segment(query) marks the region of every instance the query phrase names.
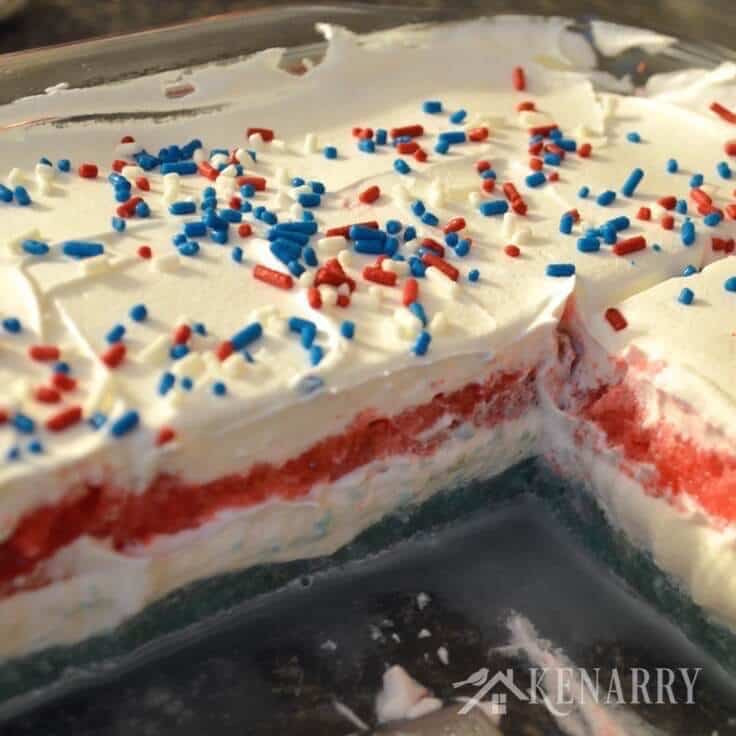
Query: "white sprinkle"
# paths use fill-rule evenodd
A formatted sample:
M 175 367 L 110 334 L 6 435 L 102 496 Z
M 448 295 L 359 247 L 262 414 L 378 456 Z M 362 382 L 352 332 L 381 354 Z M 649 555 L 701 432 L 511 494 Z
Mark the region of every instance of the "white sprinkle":
M 160 335 L 138 352 L 137 359 L 141 362 L 150 365 L 154 365 L 162 363 L 168 357 L 169 351 L 169 338 L 165 335 Z
M 265 143 L 261 133 L 252 133 L 248 138 L 248 142 L 250 147 L 254 150 L 259 151 L 263 150 Z
M 408 262 L 404 261 L 397 261 L 387 258 L 382 261 L 381 266 L 383 270 L 395 273 L 400 276 L 406 275 L 410 271 Z
M 455 297 L 459 289 L 458 284 L 434 266 L 429 266 L 425 272 L 425 278 L 432 284 L 438 286 L 448 297 Z
M 128 165 L 123 167 L 121 171 L 121 175 L 128 179 L 132 181 L 137 178 L 145 175 L 143 170 L 138 166 L 132 165 Z
M 419 632 L 418 637 L 420 639 L 430 638 L 432 636 L 430 631 L 425 628 L 424 628 Z
M 195 163 L 200 164 L 208 159 L 207 154 L 203 148 L 197 148 L 194 152 L 192 158 Z
M 429 694 L 427 689 L 411 678 L 405 670 L 399 665 L 394 665 L 384 673 L 383 678 L 382 689 L 377 696 L 375 705 L 376 713 L 379 723 L 385 723 L 406 718 L 410 710 Z
M 178 375 L 185 375 L 194 378 L 198 378 L 204 373 L 206 366 L 201 354 L 197 352 L 191 352 L 175 362 L 172 371 Z
M 222 165 L 227 165 L 229 158 L 228 156 L 222 153 L 214 153 L 210 158 L 210 162 L 213 167 L 217 169 Z
M 326 651 L 333 652 L 337 650 L 338 646 L 334 641 L 328 639 L 328 640 L 321 644 L 320 648 Z
M 82 274 L 86 276 L 92 276 L 107 272 L 110 270 L 110 261 L 103 253 L 101 255 L 79 261 L 78 267 Z
M 427 594 L 421 591 L 416 598 L 417 606 L 420 611 L 424 610 L 431 601 L 431 597 Z
M 164 255 L 155 257 L 151 262 L 151 268 L 156 271 L 169 273 L 178 270 L 181 264 L 181 258 L 178 253 L 171 253 Z
M 54 178 L 55 173 L 53 167 L 49 165 L 42 163 L 38 163 L 35 168 L 36 178 L 38 182 L 44 181 L 46 182 Z
M 225 374 L 231 378 L 242 378 L 246 372 L 246 362 L 243 356 L 239 353 L 235 353 L 226 358 L 222 363 L 222 367 Z
M 430 331 L 432 334 L 439 335 L 445 333 L 449 326 L 448 320 L 442 310 L 435 313 L 430 322 Z
M 23 180 L 23 174 L 21 170 L 17 167 L 11 169 L 6 179 L 7 185 L 12 188 L 20 184 Z
M 314 153 L 318 150 L 318 143 L 316 135 L 313 133 L 308 133 L 305 137 L 303 150 L 305 155 L 309 154 Z
M 348 720 L 361 731 L 369 731 L 369 726 L 361 719 L 348 707 L 336 699 L 333 699 L 333 706 L 337 712 Z
M 437 657 L 446 667 L 449 663 L 449 654 L 447 648 L 442 646 L 437 649 Z
M 234 178 L 237 174 L 237 170 L 235 164 L 229 164 L 220 172 L 220 176 L 218 179 L 218 181 L 220 177 Z
M 340 235 L 321 238 L 316 243 L 316 247 L 319 254 L 325 256 L 332 256 L 336 255 L 341 251 L 346 248 L 348 242 L 346 238 Z
M 473 191 L 468 194 L 468 202 L 472 207 L 476 207 L 480 204 L 481 198 L 479 192 Z
M 344 269 L 351 268 L 354 263 L 353 253 L 350 250 L 344 249 L 337 254 L 337 259 L 340 264 Z
M 22 243 L 26 240 L 31 240 L 40 239 L 40 230 L 36 227 L 32 227 L 17 234 L 6 241 L 6 246 L 12 253 L 20 253 Z
M 276 169 L 273 179 L 274 183 L 280 185 L 286 186 L 290 185 L 291 178 L 287 169 L 282 167 Z

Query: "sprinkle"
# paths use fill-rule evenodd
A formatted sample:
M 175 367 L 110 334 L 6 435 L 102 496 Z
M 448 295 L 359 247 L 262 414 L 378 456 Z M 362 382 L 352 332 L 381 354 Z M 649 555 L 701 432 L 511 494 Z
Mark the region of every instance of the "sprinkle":
M 422 103 L 422 108 L 423 112 L 427 114 L 437 114 L 442 112 L 442 102 L 435 100 L 428 100 Z
M 60 393 L 54 388 L 46 386 L 38 386 L 34 392 L 34 398 L 41 403 L 58 403 L 61 399 Z
M 724 286 L 725 290 L 731 292 L 736 292 L 736 276 L 732 276 L 725 281 Z
M 80 177 L 87 178 L 96 178 L 98 175 L 98 168 L 95 164 L 87 163 L 82 163 L 78 168 L 78 173 Z
M 293 279 L 289 274 L 285 274 L 271 269 L 261 265 L 256 265 L 253 270 L 253 275 L 256 279 L 264 282 L 281 289 L 287 290 L 293 288 Z
M 181 386 L 183 390 L 187 391 L 191 391 L 194 385 L 192 378 L 187 376 L 181 377 Z
M 32 434 L 35 430 L 35 422 L 29 417 L 19 412 L 17 412 L 14 416 L 11 423 L 12 423 L 16 430 L 24 434 Z
M 440 139 L 436 144 L 434 148 L 435 152 L 439 154 L 443 155 L 447 154 L 449 150 L 450 144 L 447 140 Z
M 480 276 L 478 269 L 472 269 L 468 274 L 468 280 L 474 283 L 478 281 Z
M 317 365 L 321 362 L 324 353 L 323 348 L 318 345 L 312 345 L 309 351 L 309 356 L 310 363 L 313 367 Z
M 662 216 L 660 223 L 663 229 L 668 230 L 672 230 L 674 226 L 674 219 L 672 215 L 667 214 Z
M 586 142 L 579 147 L 577 152 L 579 156 L 583 158 L 587 158 L 591 155 L 592 147 L 590 143 Z
M 525 180 L 526 184 L 530 187 L 535 188 L 541 185 L 546 181 L 546 177 L 543 171 L 536 171 L 526 176 Z
M 418 356 L 422 356 L 426 354 L 431 341 L 431 335 L 424 329 L 418 336 L 412 348 L 413 353 Z
M 616 255 L 621 256 L 629 254 L 646 248 L 646 239 L 640 235 L 619 241 L 615 244 L 612 250 Z
M 684 305 L 691 305 L 694 299 L 694 293 L 690 288 L 685 287 L 681 291 L 678 297 L 678 301 Z
M 110 430 L 111 435 L 115 437 L 122 437 L 135 429 L 139 423 L 139 416 L 138 412 L 134 410 L 130 410 L 122 415 L 122 416 L 112 423 Z
M 643 206 L 639 208 L 637 215 L 637 219 L 644 221 L 649 221 L 651 218 L 651 208 Z
M 596 200 L 597 204 L 601 206 L 608 206 L 614 201 L 616 197 L 616 193 L 612 190 L 607 190 L 598 195 Z
M 138 256 L 142 258 L 147 260 L 151 258 L 153 254 L 150 246 L 146 245 L 142 245 L 137 249 Z
M 704 178 L 702 174 L 696 173 L 691 178 L 689 183 L 691 188 L 696 188 L 701 186 L 704 182 Z
M 572 213 L 568 212 L 563 214 L 560 220 L 559 229 L 560 233 L 565 234 L 571 234 L 573 226 L 574 220 Z
M 481 203 L 479 207 L 479 212 L 485 216 L 501 215 L 508 211 L 508 202 L 504 200 L 489 200 Z
M 88 421 L 91 427 L 96 430 L 100 428 L 105 424 L 107 420 L 107 416 L 99 412 L 95 412 L 89 419 Z
M 106 341 L 111 344 L 118 342 L 122 339 L 126 331 L 125 326 L 121 324 L 117 324 L 107 333 L 106 337 Z
M 714 227 L 720 223 L 722 219 L 722 215 L 718 211 L 714 211 L 705 216 L 704 222 L 707 226 Z
M 632 197 L 636 189 L 644 176 L 644 171 L 640 168 L 634 168 L 631 172 L 621 188 L 621 193 L 627 197 Z
M 668 173 L 675 173 L 679 170 L 677 159 L 669 158 L 666 164 L 666 169 Z
M 299 204 L 303 207 L 318 207 L 321 203 L 321 199 L 320 195 L 313 192 L 303 192 L 298 195 L 298 200 Z
M 732 175 L 731 169 L 727 162 L 722 161 L 717 164 L 716 168 L 719 175 L 724 179 L 730 179 Z
M 70 427 L 79 422 L 82 418 L 82 410 L 80 406 L 72 406 L 64 409 L 47 419 L 45 425 L 46 429 L 52 432 L 57 432 L 62 431 Z
M 639 133 L 635 131 L 634 131 L 627 133 L 626 138 L 629 142 L 634 143 L 639 143 L 641 142 L 641 138 Z
M 175 437 L 175 431 L 170 427 L 162 427 L 158 432 L 156 438 L 156 442 L 155 442 L 157 446 L 162 446 L 172 441 Z
M 17 202 L 20 206 L 27 206 L 31 204 L 31 200 L 30 196 L 25 187 L 19 185 L 14 188 L 13 193 L 15 198 Z
M 388 286 L 395 286 L 397 279 L 397 274 L 394 272 L 386 271 L 379 267 L 367 266 L 363 270 L 362 275 L 365 280 Z
M 10 317 L 3 319 L 2 324 L 3 328 L 8 332 L 15 334 L 21 331 L 22 328 L 20 320 L 14 317 Z
M 125 344 L 121 342 L 118 342 L 114 344 L 100 356 L 101 361 L 109 368 L 112 369 L 116 368 L 124 360 L 126 353 L 126 348 Z
M 352 340 L 354 336 L 355 332 L 355 325 L 353 321 L 346 320 L 341 323 L 340 332 L 341 336 L 348 340 Z
M 370 204 L 374 202 L 379 198 L 380 194 L 380 190 L 378 186 L 373 185 L 359 193 L 358 197 L 361 202 L 365 204 Z
M 62 252 L 66 255 L 78 259 L 83 259 L 97 256 L 104 253 L 104 246 L 98 243 L 83 241 L 66 241 L 62 246 Z
M 36 361 L 42 362 L 57 361 L 60 356 L 60 351 L 58 347 L 51 345 L 33 345 L 29 347 L 28 352 L 30 358 Z
M 513 244 L 509 244 L 504 247 L 504 253 L 508 256 L 512 258 L 516 258 L 520 256 L 521 252 L 519 247 Z
M 681 239 L 683 244 L 687 246 L 691 245 L 695 242 L 696 236 L 695 228 L 693 222 L 688 220 L 682 224 L 681 231 Z
M 717 102 L 712 102 L 709 109 L 720 117 L 725 121 L 732 124 L 736 124 L 736 114 L 724 106 Z
M 460 257 L 464 257 L 469 253 L 470 249 L 471 241 L 468 239 L 461 239 L 457 244 L 455 248 L 455 254 Z
M 411 173 L 411 168 L 405 160 L 401 159 L 396 159 L 393 164 L 394 169 L 399 173 L 403 175 Z
M 28 451 L 33 454 L 39 454 L 43 453 L 43 447 L 42 443 L 38 440 L 32 440 L 28 445 Z
M 419 291 L 418 281 L 412 277 L 408 277 L 405 283 L 402 294 L 402 303 L 404 306 L 408 306 L 417 300 Z
M 526 84 L 525 73 L 523 68 L 517 65 L 512 71 L 512 84 L 515 90 L 520 91 L 524 91 L 526 88 Z
M 46 243 L 36 240 L 25 240 L 22 244 L 22 249 L 30 255 L 41 256 L 49 252 L 49 247 Z
M 615 331 L 620 331 L 626 328 L 628 324 L 625 318 L 619 310 L 615 308 L 607 308 L 604 314 L 604 317 Z
M 262 334 L 262 325 L 258 322 L 253 322 L 236 333 L 230 338 L 229 342 L 233 349 L 233 350 L 238 351 L 245 349 L 256 340 L 260 338 Z
M 459 277 L 459 271 L 454 266 L 438 256 L 431 253 L 426 253 L 422 256 L 421 260 L 424 265 L 428 267 L 433 267 L 442 272 L 445 276 L 453 281 L 457 281 Z
M 439 225 L 439 220 L 437 216 L 433 213 L 426 211 L 421 217 L 421 221 L 425 224 L 433 227 Z
M 553 277 L 568 277 L 575 274 L 575 265 L 568 263 L 552 263 L 547 265 L 546 270 L 546 275 Z
M 126 226 L 125 220 L 117 216 L 113 216 L 111 220 L 111 225 L 114 230 L 118 232 L 122 232 L 125 230 Z
M 176 381 L 175 377 L 172 373 L 167 371 L 162 374 L 159 380 L 157 391 L 158 391 L 159 395 L 164 396 L 174 387 Z
M 591 235 L 587 235 L 577 240 L 577 248 L 579 252 L 587 253 L 598 252 L 600 249 L 600 243 L 597 237 Z
M 588 186 L 583 186 L 579 189 L 578 193 L 578 197 L 584 199 L 588 197 L 590 191 Z
M 71 163 L 69 159 L 61 159 L 57 162 L 57 166 L 59 170 L 65 173 L 70 171 L 71 167 Z

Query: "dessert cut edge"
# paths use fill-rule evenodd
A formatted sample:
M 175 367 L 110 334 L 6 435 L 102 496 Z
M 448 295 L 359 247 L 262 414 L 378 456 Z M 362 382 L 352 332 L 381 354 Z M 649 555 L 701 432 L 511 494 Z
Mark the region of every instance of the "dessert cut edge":
M 88 90 L 57 90 L 0 108 L 1 315 L 0 618 L 2 657 L 13 657 L 111 629 L 162 596 L 194 580 L 247 567 L 330 554 L 386 515 L 445 491 L 494 476 L 530 457 L 543 456 L 561 477 L 584 484 L 610 521 L 720 623 L 736 627 L 733 532 L 736 509 L 736 260 L 733 255 L 736 208 L 730 165 L 736 152 L 736 78 L 730 66 L 654 78 L 635 94 L 600 92 L 591 49 L 566 20 L 509 17 L 356 36 L 338 27 L 323 27 L 329 41 L 324 61 L 296 76 L 279 69 L 280 51 L 274 49 L 228 66 L 198 69 L 185 77 L 170 72 Z M 145 110 L 171 113 L 162 123 L 145 120 Z M 44 121 L 71 114 L 79 121 L 56 126 Z

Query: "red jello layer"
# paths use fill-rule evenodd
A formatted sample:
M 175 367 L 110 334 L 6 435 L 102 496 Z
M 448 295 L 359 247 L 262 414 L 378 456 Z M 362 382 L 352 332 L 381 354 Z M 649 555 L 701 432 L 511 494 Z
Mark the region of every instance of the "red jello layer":
M 736 521 L 736 455 L 697 445 L 692 439 L 685 437 L 665 421 L 644 426 L 645 411 L 632 385 L 624 382 L 602 389 L 589 399 L 581 414 L 604 432 L 608 445 L 618 449 L 628 463 L 638 463 L 653 468 L 653 472 L 645 484 L 647 491 L 656 496 L 676 497 L 686 494 L 696 500 L 706 511 L 727 522 Z
M 222 510 L 247 507 L 271 498 L 294 499 L 306 496 L 315 484 L 335 481 L 359 467 L 375 460 L 408 454 L 420 457 L 432 455 L 460 423 L 471 421 L 477 426 L 489 426 L 520 416 L 536 399 L 533 373 L 498 373 L 482 383 L 473 383 L 451 393 L 436 395 L 431 401 L 389 417 L 366 411 L 357 416 L 343 433 L 323 439 L 298 456 L 279 465 L 256 463 L 246 473 L 229 475 L 204 484 L 191 485 L 172 475 L 159 475 L 143 493 L 132 494 L 114 486 L 90 484 L 58 503 L 37 508 L 22 518 L 13 533 L 0 547 L 0 590 L 8 593 L 19 587 L 12 583 L 14 578 L 32 573 L 37 564 L 80 537 L 86 535 L 111 540 L 118 551 L 147 541 L 158 535 L 172 534 L 201 526 Z M 445 414 L 454 417 L 450 427 L 423 437 Z

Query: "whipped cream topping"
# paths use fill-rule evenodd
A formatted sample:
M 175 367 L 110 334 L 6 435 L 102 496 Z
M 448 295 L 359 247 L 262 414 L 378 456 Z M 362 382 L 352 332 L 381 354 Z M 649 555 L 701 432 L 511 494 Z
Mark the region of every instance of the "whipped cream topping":
M 25 187 L 31 204 L 2 203 L 0 316 L 7 322 L 0 340 L 0 378 L 8 421 L 0 428 L 2 528 L 7 534 L 22 513 L 82 481 L 111 477 L 120 488 L 142 490 L 161 471 L 201 480 L 260 461 L 287 458 L 376 401 L 382 386 L 406 389 L 415 370 L 416 390 L 382 396 L 398 406 L 432 388 L 421 376 L 429 366 L 467 357 L 469 367 L 501 356 L 511 362 L 552 355 L 556 326 L 570 294 L 593 325 L 609 307 L 726 254 L 712 248 L 711 235 L 727 240 L 735 235 L 733 221 L 707 225 L 688 197 L 692 174 L 704 173 L 702 189 L 721 208 L 730 200 L 732 183 L 717 173 L 730 125 L 707 109 L 713 94 L 726 106 L 736 103 L 733 66 L 691 76 L 697 92 L 678 92 L 680 78 L 648 86 L 646 98 L 597 93 L 591 81 L 594 54 L 565 19 L 502 18 L 438 27 L 420 27 L 360 39 L 341 28 L 324 27 L 329 43 L 323 62 L 297 77 L 280 69 L 281 51 L 271 50 L 234 65 L 146 77 L 98 89 L 66 90 L 0 108 L 0 168 L 8 188 Z M 302 260 L 303 272 L 286 291 L 253 277 L 256 266 L 290 273 L 269 247 L 270 225 L 253 214 L 263 206 L 281 222 L 303 221 L 305 208 L 313 212 L 318 231 L 310 239 L 318 266 Z M 213 186 L 220 211 L 238 196 L 250 211 L 234 214 L 253 231 L 242 237 L 233 223 L 226 245 L 207 235 L 187 238 L 200 246 L 195 254 L 171 243 L 187 222 L 200 221 L 206 186 Z M 138 154 L 197 139 L 204 145 L 193 156 L 196 162 L 226 167 L 215 179 L 140 170 Z M 376 255 L 357 252 L 355 241 L 326 236 L 330 228 L 372 220 L 399 223 L 397 256 L 376 264 Z M 427 154 L 426 163 L 396 152 L 390 138 L 371 153 L 359 149 L 352 128 L 386 129 L 419 123 L 424 132 L 415 140 Z M 151 215 L 126 219 L 122 232 L 112 226 L 118 204 L 108 177 L 112 159 L 125 160 L 132 194 L 143 198 Z M 424 237 L 440 242 L 457 281 L 436 265 L 417 275 L 419 311 L 404 304 L 406 284 Z M 643 236 L 647 247 L 620 256 L 598 231 L 599 250 L 578 250 L 587 231 L 624 216 L 630 224 L 614 236 L 618 241 Z M 531 129 L 555 127 L 575 146 L 559 162 L 552 151 L 529 154 Z M 357 287 L 321 285 L 319 310 L 310 303 L 319 270 L 332 257 Z M 268 426 L 268 438 L 300 403 L 312 408 L 285 443 L 251 440 Z M 662 228 L 658 200 L 667 194 L 687 201 L 688 215 L 673 210 L 673 229 Z M 646 329 L 654 342 L 667 346 L 680 328 L 661 326 L 655 300 Z M 39 400 L 61 363 L 66 363 L 75 387 Z M 317 352 L 306 350 L 289 320 L 294 317 L 314 323 Z M 239 192 L 236 158 L 246 175 L 265 178 L 265 190 L 244 197 Z M 457 216 L 466 221 L 457 238 L 473 241 L 460 249 L 446 244 L 442 226 Z M 48 431 L 47 421 L 69 408 L 79 407 L 79 420 L 62 431 Z M 238 437 L 228 463 L 201 461 L 227 437 Z M 462 138 L 481 128 L 489 136 L 435 150 L 446 131 Z M 350 397 L 339 414 L 318 411 L 320 399 L 334 395 Z M 485 190 L 475 163 L 486 159 L 497 179 L 494 191 Z M 512 183 L 526 206 L 526 215 L 512 212 L 503 184 Z M 80 260 L 68 241 L 93 242 L 102 253 Z M 47 361 L 28 357 L 33 346 L 54 346 L 60 354 Z M 172 355 L 181 326 L 192 328 L 185 355 Z M 733 374 L 732 361 L 707 376 L 717 386 Z M 635 191 L 621 192 L 635 167 L 645 174 Z M 578 213 L 568 235 L 560 232 L 560 218 L 575 208 Z M 223 361 L 217 350 L 228 339 L 241 347 Z M 84 178 L 76 172 L 83 163 L 98 165 L 98 177 Z M 193 202 L 193 214 L 171 214 L 171 204 Z M 377 269 L 393 286 L 365 278 L 365 267 Z M 245 131 L 256 126 L 275 131 L 271 141 Z M 124 357 L 112 366 L 107 351 L 124 344 Z M 27 251 L 29 240 L 50 246 L 45 255 Z M 423 111 L 427 99 L 443 103 L 439 115 Z M 524 69 L 525 90 L 514 88 L 516 67 Z M 378 186 L 379 198 L 366 204 L 360 194 Z M 686 218 L 694 228 L 692 243 L 683 244 Z M 619 338 L 607 321 L 600 340 Z M 636 219 L 640 207 L 651 208 L 650 221 Z M 530 157 L 543 160 L 537 177 L 530 168 Z M 130 316 L 137 305 L 145 305 L 145 320 Z M 437 217 L 421 219 L 415 201 Z M 58 171 L 60 159 L 71 160 L 71 172 Z M 150 189 L 139 189 L 134 181 L 145 174 Z M 395 160 L 404 159 L 408 173 L 397 171 Z M 312 180 L 325 186 L 323 195 L 312 190 Z M 140 257 L 142 245 L 150 247 L 152 258 Z

